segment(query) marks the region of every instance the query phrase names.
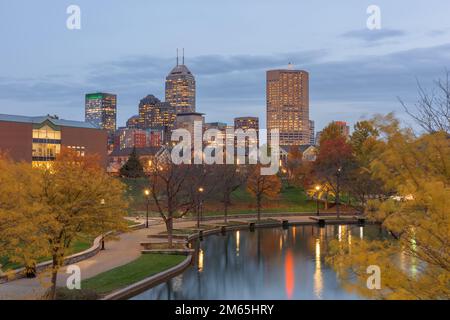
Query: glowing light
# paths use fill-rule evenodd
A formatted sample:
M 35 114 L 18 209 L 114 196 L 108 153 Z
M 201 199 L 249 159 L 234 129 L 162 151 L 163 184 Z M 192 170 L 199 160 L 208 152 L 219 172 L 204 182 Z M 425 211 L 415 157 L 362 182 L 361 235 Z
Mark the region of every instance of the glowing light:
M 294 259 L 291 250 L 286 251 L 285 262 L 285 284 L 286 294 L 289 300 L 290 298 L 291 300 L 294 290 L 295 275 L 294 266 Z
M 237 256 L 239 256 L 240 246 L 240 231 L 236 231 L 236 250 Z
M 321 265 L 321 253 L 320 240 L 316 238 L 315 251 L 315 263 L 314 284 L 314 292 L 317 298 L 322 298 L 323 284 Z
M 363 239 L 364 235 L 364 228 L 362 227 L 359 228 L 360 239 Z
M 199 250 L 198 261 L 198 271 L 201 272 L 203 271 L 204 263 L 204 253 L 202 249 Z

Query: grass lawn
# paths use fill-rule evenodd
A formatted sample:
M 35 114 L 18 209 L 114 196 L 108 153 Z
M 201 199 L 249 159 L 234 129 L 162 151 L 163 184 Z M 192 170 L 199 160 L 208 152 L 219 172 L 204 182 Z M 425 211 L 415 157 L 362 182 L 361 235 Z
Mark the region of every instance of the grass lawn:
M 84 235 L 80 235 L 77 240 L 73 242 L 68 251 L 68 255 L 70 255 L 84 251 L 91 247 L 93 242 L 94 238 Z M 9 258 L 4 256 L 0 258 L 0 263 L 2 266 L 2 270 L 5 271 L 13 269 L 17 269 L 23 267 L 21 264 L 13 262 L 9 262 Z M 43 257 L 38 259 L 38 263 L 44 262 L 50 260 L 50 257 Z
M 137 259 L 125 265 L 113 269 L 88 279 L 82 281 L 81 286 L 83 289 L 92 290 L 100 294 L 106 294 L 118 289 L 123 288 L 176 265 L 182 262 L 187 257 L 180 255 L 152 254 L 143 254 Z

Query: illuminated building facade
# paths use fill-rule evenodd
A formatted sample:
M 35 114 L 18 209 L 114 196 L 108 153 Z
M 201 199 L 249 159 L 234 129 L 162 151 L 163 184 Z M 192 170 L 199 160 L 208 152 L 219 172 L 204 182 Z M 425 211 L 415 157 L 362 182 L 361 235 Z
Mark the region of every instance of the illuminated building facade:
M 165 101 L 175 108 L 177 113 L 182 113 L 195 112 L 196 108 L 195 106 L 196 102 L 196 85 L 194 76 L 184 63 L 184 54 L 182 64 L 178 64 L 178 55 L 177 58 L 177 65 L 172 70 L 166 78 L 165 87 Z
M 139 119 L 140 119 L 139 115 L 134 115 L 128 119 L 126 123 L 126 127 L 129 129 L 138 129 L 140 127 L 139 123 Z
M 103 93 L 91 93 L 85 95 L 85 121 L 90 123 L 101 129 L 106 129 L 112 135 L 116 129 L 117 107 L 117 97 L 115 94 Z
M 234 118 L 234 125 L 235 129 L 244 129 L 242 130 L 255 129 L 258 133 L 259 129 L 259 118 L 257 117 L 236 117 L 238 118 Z
M 171 129 L 174 125 L 176 117 L 176 113 L 175 108 L 168 103 L 162 102 L 157 98 L 153 95 L 147 95 L 145 98 L 141 99 L 139 106 L 139 128 L 144 129 L 159 129 L 163 130 L 167 128 Z
M 4 152 L 10 156 L 12 160 L 29 162 L 34 166 L 48 166 L 56 157 L 64 147 L 74 150 L 82 156 L 89 154 L 95 154 L 99 156 L 101 164 L 106 166 L 107 144 L 107 138 L 108 134 L 106 130 L 102 130 L 87 122 L 64 120 L 54 116 L 45 116 L 33 117 L 9 115 L 0 114 L 0 152 Z
M 267 71 L 266 77 L 266 89 L 268 142 L 270 139 L 270 130 L 275 129 L 279 129 L 280 135 L 280 145 L 301 145 L 310 143 L 309 116 L 309 76 L 308 72 L 301 70 L 284 69 L 282 70 L 273 70 Z

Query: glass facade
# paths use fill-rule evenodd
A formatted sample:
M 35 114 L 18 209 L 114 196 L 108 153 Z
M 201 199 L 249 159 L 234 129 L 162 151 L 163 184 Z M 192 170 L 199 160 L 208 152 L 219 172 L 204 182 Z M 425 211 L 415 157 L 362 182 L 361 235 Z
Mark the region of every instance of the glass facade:
M 195 112 L 196 96 L 196 89 L 195 78 L 186 66 L 183 64 L 175 67 L 166 78 L 165 89 L 165 101 L 169 103 L 172 106 L 176 108 L 176 112 L 179 113 Z
M 34 128 L 32 132 L 32 158 L 33 166 L 37 166 L 41 164 L 44 164 L 49 161 L 53 161 L 60 152 L 61 148 L 61 132 L 59 129 L 55 129 L 45 124 L 42 128 Z
M 85 101 L 85 118 L 86 122 L 92 123 L 99 128 L 108 130 L 112 135 L 116 129 L 116 118 L 117 100 L 117 96 L 113 94 L 103 93 L 95 93 L 93 94 L 86 94 Z

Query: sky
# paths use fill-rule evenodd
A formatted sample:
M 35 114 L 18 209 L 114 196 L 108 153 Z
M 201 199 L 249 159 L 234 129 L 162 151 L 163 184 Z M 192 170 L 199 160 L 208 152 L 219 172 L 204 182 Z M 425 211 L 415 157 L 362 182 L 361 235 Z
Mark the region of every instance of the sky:
M 261 126 L 265 127 L 265 72 L 270 69 L 286 68 L 289 62 L 310 73 L 310 116 L 319 130 L 332 120 L 343 120 L 351 124 L 377 113 L 393 112 L 408 122 L 398 97 L 413 105 L 417 99 L 417 81 L 428 90 L 432 90 L 434 81 L 445 76 L 446 69 L 450 69 L 450 0 L 370 0 L 310 0 L 189 0 L 70 0 L 42 0 L 38 1 L 0 0 L 0 113 L 27 115 L 55 114 L 64 119 L 84 120 L 84 93 L 103 91 L 118 94 L 118 126 L 124 125 L 127 118 L 137 113 L 139 100 L 150 93 L 164 100 L 164 79 L 176 63 L 176 48 L 185 48 L 185 62 L 197 79 L 197 111 L 206 113 L 206 121 L 231 122 L 237 116 L 260 116 Z M 68 5 L 78 5 L 81 10 L 81 30 L 69 30 L 66 26 Z M 366 25 L 368 5 L 377 5 L 381 11 L 381 30 L 369 30 Z

